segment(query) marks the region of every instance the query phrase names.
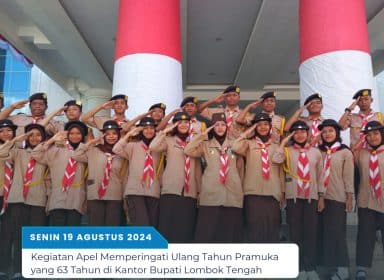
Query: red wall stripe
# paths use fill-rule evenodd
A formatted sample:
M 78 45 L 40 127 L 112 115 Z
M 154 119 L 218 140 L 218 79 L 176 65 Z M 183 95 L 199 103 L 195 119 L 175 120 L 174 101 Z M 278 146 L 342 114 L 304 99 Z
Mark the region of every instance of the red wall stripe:
M 180 4 L 179 0 L 120 0 L 119 8 L 115 55 L 115 61 L 124 55 L 139 53 L 151 53 L 169 56 L 181 62 L 181 47 L 180 24 Z
M 317 55 L 340 50 L 357 50 L 370 53 L 369 41 L 366 18 L 365 4 L 364 0 L 300 0 L 299 22 L 300 36 L 300 64 L 307 59 Z

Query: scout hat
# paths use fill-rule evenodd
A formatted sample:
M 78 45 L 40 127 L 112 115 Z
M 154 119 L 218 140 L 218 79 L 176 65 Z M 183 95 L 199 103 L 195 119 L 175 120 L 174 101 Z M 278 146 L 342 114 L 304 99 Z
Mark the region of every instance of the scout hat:
M 353 99 L 356 99 L 361 96 L 371 96 L 371 89 L 362 89 L 358 91 L 354 94 Z
M 223 94 L 231 92 L 237 92 L 235 93 L 240 94 L 240 87 L 239 87 L 236 85 L 230 85 L 232 86 L 228 86 L 224 91 Z
M 178 121 L 185 120 L 191 121 L 190 120 L 190 116 L 184 112 L 177 112 L 174 116 L 172 122 L 175 123 Z
M 303 121 L 299 120 L 294 122 L 289 130 L 289 132 L 292 132 L 298 130 L 309 130 L 309 126 Z
M 316 94 L 313 94 L 307 97 L 304 103 L 304 105 L 306 105 L 310 102 L 315 99 L 319 99 L 322 103 L 322 96 L 318 93 L 314 93 Z

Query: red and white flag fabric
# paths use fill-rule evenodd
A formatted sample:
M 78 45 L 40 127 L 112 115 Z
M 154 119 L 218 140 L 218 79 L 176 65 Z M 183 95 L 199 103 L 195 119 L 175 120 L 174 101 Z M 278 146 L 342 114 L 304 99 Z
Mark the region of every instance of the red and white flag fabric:
M 147 110 L 149 105 L 158 102 L 166 103 L 168 108 L 172 110 L 179 107 L 182 100 L 182 93 L 181 39 L 180 22 L 180 0 L 164 0 L 160 1 L 144 0 L 125 0 L 119 2 L 114 71 L 113 80 L 113 95 L 129 93 L 129 104 L 128 117 L 133 118 Z
M 332 119 L 340 119 L 340 109 L 348 106 L 353 102 L 352 97 L 358 90 L 367 88 L 372 89 L 373 100 L 379 100 L 375 87 L 369 43 L 365 6 L 365 0 L 300 0 L 299 16 L 300 50 L 300 65 L 299 69 L 300 79 L 300 94 L 301 102 L 314 93 L 320 93 L 323 98 L 323 108 L 322 115 Z M 378 112 L 378 105 L 374 104 L 374 110 Z M 345 137 L 344 142 L 348 143 L 349 139 Z

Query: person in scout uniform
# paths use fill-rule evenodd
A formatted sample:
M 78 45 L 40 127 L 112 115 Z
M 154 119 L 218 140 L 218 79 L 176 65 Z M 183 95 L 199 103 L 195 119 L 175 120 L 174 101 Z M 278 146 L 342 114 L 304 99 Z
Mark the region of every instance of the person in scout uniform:
M 293 115 L 286 123 L 284 130 L 286 132 L 290 131 L 290 129 L 293 123 L 298 120 L 302 120 L 308 125 L 310 134 L 310 144 L 314 146 L 317 145 L 320 139 L 320 132 L 318 128 L 324 118 L 321 114 L 323 107 L 322 101 L 322 97 L 319 93 L 315 93 L 307 97 L 308 98 L 304 101 L 304 105 L 297 110 Z M 306 108 L 309 114 L 307 117 L 301 115 Z
M 183 99 L 180 105 L 180 108 L 175 109 L 166 116 L 164 118 L 161 122 L 157 128 L 157 130 L 161 130 L 165 128 L 176 113 L 180 112 L 184 112 L 191 118 L 190 135 L 192 136 L 205 131 L 206 127 L 205 123 L 197 120 L 196 116 L 198 108 L 198 97 L 188 96 Z
M 110 120 L 103 124 L 102 134 L 97 138 L 86 143 L 87 144 L 80 143 L 79 147 L 74 151 L 73 158 L 76 161 L 88 164 L 87 195 L 87 212 L 89 219 L 89 225 L 94 226 L 118 226 L 122 224 L 123 202 L 123 188 L 125 173 L 123 168 L 124 164 L 124 160 L 113 152 L 113 148 L 120 138 L 120 129 L 116 121 Z
M 228 129 L 228 136 L 230 140 L 234 140 L 239 136 L 242 131 L 242 127 L 236 124 L 236 120 L 239 115 L 241 111 L 238 105 L 240 98 L 240 87 L 235 85 L 231 85 L 225 89 L 222 93 L 215 98 L 207 101 L 199 105 L 198 110 L 201 116 L 211 120 L 212 114 L 217 113 L 224 112 L 226 116 L 227 123 Z M 208 108 L 209 106 L 223 102 L 225 102 L 225 108 L 218 108 L 220 107 L 212 108 Z
M 184 149 L 184 153 L 188 156 L 196 158 L 204 157 L 207 165 L 203 175 L 201 189 L 199 196 L 199 205 L 195 237 L 195 241 L 199 243 L 212 242 L 239 242 L 242 225 L 243 194 L 241 180 L 237 166 L 238 157 L 231 151 L 231 142 L 227 138 L 227 131 L 226 118 L 224 113 L 216 113 L 212 115 L 212 126 L 192 139 Z
M 350 106 L 346 108 L 344 114 L 340 117 L 339 123 L 343 130 L 350 128 L 350 146 L 353 150 L 356 145 L 362 145 L 365 138 L 364 134 L 362 131 L 367 123 L 374 120 L 383 123 L 382 114 L 379 112 L 374 112 L 371 107 L 373 100 L 371 93 L 371 89 L 363 89 L 356 92 L 353 97 L 354 100 Z M 360 110 L 356 113 L 351 113 L 358 106 Z
M 85 212 L 86 193 L 85 188 L 85 183 L 87 175 L 87 167 L 85 163 L 79 162 L 73 159 L 74 152 L 85 139 L 88 130 L 86 125 L 79 121 L 70 121 L 65 124 L 65 131 L 56 133 L 54 136 L 44 143 L 42 143 L 33 149 L 32 156 L 36 161 L 49 167 L 52 181 L 52 188 L 49 193 L 47 205 L 47 210 L 49 214 L 50 225 L 57 226 L 76 226 L 81 224 L 81 217 Z
M 160 200 L 159 227 L 159 231 L 170 243 L 187 243 L 193 241 L 196 218 L 197 197 L 200 187 L 198 183 L 197 173 L 197 169 L 201 168 L 199 160 L 190 157 L 184 154 L 184 150 L 189 141 L 190 117 L 184 112 L 177 112 L 173 119 L 173 125 L 159 132 L 152 141 L 149 147 L 152 152 L 166 152 L 167 163 L 162 176 L 162 186 Z M 169 136 L 166 135 L 170 132 Z
M 252 122 L 253 126 L 241 134 L 239 138 L 235 141 L 232 148 L 234 152 L 243 156 L 246 158 L 245 178 L 243 183 L 244 195 L 244 210 L 247 242 L 269 243 L 278 243 L 280 231 L 280 209 L 284 203 L 284 174 L 281 164 L 272 163 L 272 157 L 279 147 L 270 137 L 270 132 L 272 128 L 271 119 L 269 115 L 265 113 L 258 113 L 254 118 Z
M 38 123 L 44 126 L 46 130 L 47 137 L 50 137 L 56 133 L 63 130 L 63 127 L 61 123 L 50 118 L 46 120 L 46 111 L 48 107 L 47 99 L 47 95 L 44 93 L 35 93 L 29 97 L 29 100 L 24 100 L 16 102 L 0 112 L 0 119 L 8 119 L 12 120 L 14 124 L 18 126 L 16 133 L 16 135 L 24 134 L 24 127 L 31 123 Z M 32 115 L 20 114 L 10 116 L 12 112 L 16 109 L 20 109 L 24 107 L 29 101 L 29 106 L 31 114 Z M 64 110 L 64 108 L 61 109 Z
M 330 268 L 337 268 L 337 271 L 331 276 L 331 280 L 345 279 L 349 279 L 349 261 L 346 237 L 346 212 L 351 212 L 353 205 L 352 203 L 354 191 L 354 160 L 353 155 L 349 148 L 343 144 L 340 134 L 341 128 L 337 121 L 330 119 L 325 119 L 319 126 L 321 133 L 322 144 L 318 147 L 322 155 L 324 169 L 323 173 L 325 206 L 322 216 L 322 232 L 319 233 L 323 241 L 323 263 Z
M 291 242 L 298 244 L 300 251 L 300 268 L 299 279 L 319 279 L 316 270 L 318 213 L 324 209 L 323 165 L 320 151 L 309 144 L 310 130 L 309 126 L 303 121 L 300 120 L 293 123 L 290 128 L 290 134 L 282 140 L 279 148 L 272 157 L 272 162 L 279 164 L 285 163 L 284 170 L 286 173 L 286 179 L 285 196 L 287 203 L 287 220 L 289 227 L 290 238 Z M 285 147 L 290 139 L 292 139 L 293 144 L 287 147 Z
M 114 120 L 121 128 L 123 124 L 128 122 L 125 116 L 125 113 L 128 108 L 128 96 L 122 94 L 119 95 L 115 95 L 111 97 L 109 101 L 98 106 L 86 113 L 81 116 L 81 121 L 92 127 L 96 128 L 100 130 L 103 128 L 103 124 L 108 120 Z M 109 109 L 113 109 L 114 115 L 113 117 L 104 115 L 105 116 L 96 116 L 96 112 L 97 113 L 102 110 L 107 110 Z
M 376 230 L 380 228 L 382 239 L 384 239 L 384 190 L 383 186 L 384 170 L 384 126 L 378 121 L 370 121 L 365 126 L 363 131 L 367 145 L 358 147 L 360 148 L 355 152 L 355 160 L 360 170 L 361 178 L 359 186 L 358 199 L 358 230 L 356 252 L 356 279 L 360 280 L 367 279 L 367 268 L 371 267 L 376 238 Z
M 165 115 L 166 105 L 163 103 L 157 103 L 152 105 L 151 105 L 148 111 L 144 113 L 139 115 L 130 121 L 122 125 L 122 129 L 124 132 L 128 132 L 137 122 L 146 117 L 150 117 L 154 120 L 156 128 L 158 127 L 158 126 L 162 121 Z
M 280 115 L 275 114 L 276 102 L 276 96 L 275 92 L 267 92 L 262 95 L 258 101 L 251 103 L 244 108 L 239 115 L 236 121 L 238 123 L 241 125 L 246 125 L 250 126 L 254 116 L 250 115 L 249 111 L 259 106 L 259 104 L 262 108 L 262 113 L 268 114 L 272 121 L 272 126 L 271 135 L 272 141 L 276 143 L 280 143 L 281 137 L 283 136 L 284 130 L 285 121 L 285 117 Z
M 7 161 L 12 164 L 14 172 L 7 199 L 3 214 L 5 226 L 8 233 L 5 243 L 1 248 L 0 254 L 8 257 L 12 262 L 11 266 L 14 274 L 12 279 L 21 279 L 21 228 L 24 226 L 44 226 L 46 223 L 46 215 L 45 210 L 47 198 L 47 190 L 45 180 L 46 166 L 38 163 L 31 157 L 31 150 L 40 143 L 45 140 L 45 128 L 38 124 L 30 124 L 25 127 L 25 134 L 20 135 L 0 146 L 0 160 Z M 25 148 L 19 148 L 13 144 L 26 140 Z
M 129 167 L 129 174 L 128 179 L 125 185 L 124 195 L 128 208 L 128 213 L 130 224 L 136 226 L 158 226 L 160 187 L 160 182 L 162 170 L 162 158 L 161 153 L 151 151 L 149 147 L 156 134 L 155 127 L 155 122 L 153 118 L 149 117 L 143 117 L 140 121 L 137 127 L 129 131 L 115 146 L 113 151 L 130 162 Z M 136 137 L 137 141 L 132 141 L 132 137 Z
M 12 240 L 12 235 L 11 226 L 12 222 L 8 214 L 9 219 L 4 219 L 5 210 L 13 175 L 13 165 L 8 161 L 4 161 L 0 160 L 0 177 L 2 182 L 0 186 L 0 206 L 2 210 L 0 210 L 0 275 L 0 279 L 9 279 L 8 275 L 8 271 L 10 267 L 11 255 L 11 251 L 10 240 Z M 11 140 L 16 136 L 16 132 L 17 126 L 15 126 L 11 120 L 5 119 L 0 121 L 0 144 L 3 144 Z

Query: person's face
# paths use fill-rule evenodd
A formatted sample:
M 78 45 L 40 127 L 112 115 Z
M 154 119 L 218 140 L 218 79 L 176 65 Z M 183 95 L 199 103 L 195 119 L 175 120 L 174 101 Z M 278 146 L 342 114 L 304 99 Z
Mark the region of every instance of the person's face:
M 298 143 L 303 143 L 307 142 L 308 136 L 308 131 L 304 129 L 297 129 L 299 130 L 295 130 L 295 134 L 293 136 L 294 141 Z
M 125 100 L 120 98 L 115 100 L 114 99 L 113 109 L 116 115 L 117 114 L 124 114 L 125 112 L 128 108 L 128 106 Z
M 143 127 L 143 132 L 142 130 L 143 136 L 147 139 L 152 139 L 155 135 L 155 127 L 151 125 L 148 125 Z
M 30 130 L 30 134 L 31 133 L 28 138 L 28 143 L 29 141 L 30 146 L 34 147 L 41 143 L 42 139 L 43 138 L 40 130 L 36 128 L 34 128 Z
M 81 112 L 80 107 L 75 105 L 70 105 L 65 111 L 66 116 L 69 121 L 79 120 L 80 118 Z
M 9 141 L 9 140 L 13 139 L 14 135 L 13 130 L 9 127 L 2 127 L 4 128 L 0 128 L 0 140 L 4 142 Z
M 382 140 L 381 131 L 379 130 L 372 130 L 374 131 L 369 131 L 366 135 L 366 139 L 369 145 L 372 146 L 379 146 L 381 144 Z
M 257 121 L 256 131 L 260 136 L 264 136 L 269 135 L 271 126 L 270 122 L 266 121 L 259 121 L 258 123 Z
M 309 105 L 307 109 L 310 114 L 320 114 L 323 107 L 322 101 L 319 99 L 316 99 L 312 100 L 310 105 Z
M 115 130 L 117 129 L 109 129 L 105 131 L 105 134 L 104 138 L 106 143 L 110 145 L 114 145 L 119 139 L 119 133 Z
M 229 106 L 237 106 L 240 98 L 240 95 L 238 93 L 234 92 L 227 92 L 229 93 L 225 93 L 224 96 L 225 103 Z
M 197 105 L 195 103 L 191 102 L 187 103 L 183 106 L 183 111 L 189 115 L 190 117 L 194 117 L 196 115 L 197 111 Z
M 359 106 L 360 110 L 364 111 L 370 109 L 371 105 L 371 104 L 373 100 L 371 97 L 372 96 L 360 96 L 359 100 L 357 104 Z
M 326 126 L 322 129 L 321 133 L 322 139 L 327 143 L 331 143 L 335 141 L 337 136 L 335 127 L 330 126 Z
M 2 98 L 0 98 L 0 110 L 2 110 L 4 106 L 4 103 Z
M 268 97 L 270 98 L 265 98 L 262 103 L 261 106 L 262 104 L 262 109 L 266 112 L 273 112 L 275 110 L 276 104 L 276 99 L 273 97 Z
M 190 121 L 188 120 L 181 120 L 177 126 L 177 129 L 179 133 L 184 134 L 188 133 L 189 131 L 190 125 Z
M 76 144 L 81 142 L 83 138 L 83 137 L 79 128 L 77 127 L 72 127 L 68 132 L 68 140 L 71 142 Z
M 44 100 L 36 99 L 31 102 L 30 103 L 30 109 L 32 116 L 36 116 L 39 117 L 45 115 L 45 112 L 47 108 L 47 105 L 46 105 Z
M 217 121 L 215 124 L 213 129 L 215 133 L 219 136 L 223 136 L 225 133 L 227 129 L 227 126 L 225 122 L 223 121 Z
M 155 121 L 156 122 L 160 122 L 164 116 L 164 111 L 160 108 L 154 108 L 151 114 L 151 116 Z

